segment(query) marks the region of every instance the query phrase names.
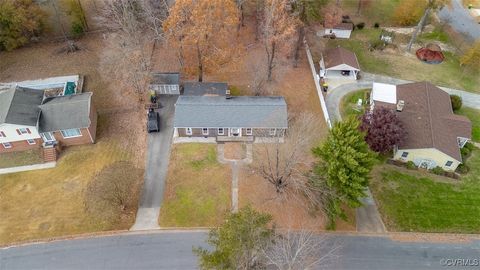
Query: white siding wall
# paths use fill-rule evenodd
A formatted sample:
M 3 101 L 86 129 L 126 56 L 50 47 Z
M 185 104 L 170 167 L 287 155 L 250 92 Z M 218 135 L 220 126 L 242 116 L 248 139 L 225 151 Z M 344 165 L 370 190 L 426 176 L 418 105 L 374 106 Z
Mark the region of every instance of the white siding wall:
M 395 154 L 393 159 L 398 160 L 405 161 L 403 162 L 412 161 L 418 166 L 422 160 L 427 159 L 433 161 L 432 167 L 438 166 L 441 167 L 445 170 L 450 171 L 454 171 L 460 163 L 460 162 L 456 160 L 448 155 L 436 149 L 432 148 L 427 148 L 423 149 L 399 149 Z M 448 167 L 444 165 L 446 165 L 447 161 L 453 161 L 452 165 Z M 401 157 L 404 152 L 409 152 L 408 156 L 405 158 Z
M 21 141 L 29 139 L 36 139 L 40 138 L 40 136 L 36 128 L 37 127 L 31 126 L 15 125 L 11 124 L 3 124 L 1 125 L 0 126 L 0 131 L 2 131 L 5 133 L 6 137 L 0 137 L 0 143 L 9 142 Z M 25 134 L 19 135 L 16 130 L 21 128 L 27 128 L 29 129 L 31 133 L 29 134 Z

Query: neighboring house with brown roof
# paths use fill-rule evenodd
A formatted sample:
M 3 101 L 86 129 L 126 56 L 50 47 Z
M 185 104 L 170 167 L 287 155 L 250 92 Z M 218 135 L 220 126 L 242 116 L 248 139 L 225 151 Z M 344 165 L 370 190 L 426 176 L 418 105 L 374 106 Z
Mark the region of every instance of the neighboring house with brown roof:
M 351 23 L 342 23 L 344 22 L 334 25 L 325 25 L 324 34 L 324 35 L 331 36 L 333 35 L 336 38 L 346 38 L 346 39 L 350 38 L 351 34 L 353 30 L 353 24 Z
M 462 162 L 461 149 L 471 137 L 472 125 L 468 118 L 453 113 L 449 94 L 428 82 L 418 82 L 399 85 L 393 85 L 374 83 L 371 96 L 371 110 L 376 106 L 382 106 L 395 110 L 399 119 L 403 124 L 407 134 L 405 141 L 400 145 L 396 146 L 393 159 L 397 160 L 414 162 L 418 167 L 430 169 L 438 166 L 448 171 L 454 171 Z
M 320 65 L 320 77 L 328 79 L 329 78 L 341 77 L 344 78 L 350 78 L 356 81 L 359 71 L 360 73 L 360 66 L 357 59 L 356 55 L 352 52 L 341 47 L 336 47 L 338 48 L 329 49 L 323 52 L 321 56 Z

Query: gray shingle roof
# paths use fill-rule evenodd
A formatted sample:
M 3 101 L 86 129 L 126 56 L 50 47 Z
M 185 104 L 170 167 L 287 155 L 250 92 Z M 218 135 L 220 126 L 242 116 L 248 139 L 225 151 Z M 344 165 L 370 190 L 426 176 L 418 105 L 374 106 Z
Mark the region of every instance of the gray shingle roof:
M 171 85 L 178 85 L 180 80 L 180 76 L 179 73 L 156 73 L 152 74 L 152 79 L 151 84 L 155 85 L 156 84 L 160 84 L 160 85 L 164 84 Z
M 92 92 L 86 92 L 80 94 L 55 97 L 47 99 L 44 102 L 40 107 L 41 111 L 39 126 L 39 132 L 48 132 L 68 129 L 77 128 L 84 128 L 89 127 L 91 123 L 89 118 Z
M 17 86 L 0 92 L 0 124 L 7 123 L 21 125 L 36 126 L 40 110 L 38 106 L 42 103 L 44 92 L 41 90 L 37 90 L 20 87 Z
M 225 96 L 228 85 L 227 83 L 211 82 L 186 82 L 183 84 L 184 90 L 184 95 L 189 96 L 201 96 L 210 95 Z
M 238 96 L 227 99 L 222 96 L 180 96 L 176 102 L 175 109 L 174 126 L 178 128 L 186 127 L 197 128 L 205 127 L 206 128 L 236 127 L 249 128 L 287 128 L 287 122 L 288 118 L 287 111 L 287 106 L 283 97 L 262 97 Z

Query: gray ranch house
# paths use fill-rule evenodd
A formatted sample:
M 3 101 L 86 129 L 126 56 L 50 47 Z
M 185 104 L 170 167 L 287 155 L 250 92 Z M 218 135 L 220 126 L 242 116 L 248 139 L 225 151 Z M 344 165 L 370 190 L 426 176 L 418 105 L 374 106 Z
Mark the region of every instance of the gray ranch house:
M 236 141 L 245 142 L 264 142 L 272 138 L 283 137 L 288 125 L 287 105 L 283 97 L 243 96 L 230 96 L 228 93 L 224 96 L 180 96 L 177 101 L 175 106 L 174 129 L 174 142 L 205 142 L 210 143 Z

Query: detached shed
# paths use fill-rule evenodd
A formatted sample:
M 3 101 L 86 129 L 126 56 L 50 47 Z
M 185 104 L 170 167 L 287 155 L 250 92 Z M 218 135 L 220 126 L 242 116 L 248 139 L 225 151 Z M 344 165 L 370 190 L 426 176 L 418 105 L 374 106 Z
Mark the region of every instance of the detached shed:
M 353 80 L 357 80 L 358 74 L 360 71 L 360 67 L 356 55 L 352 52 L 341 47 L 336 48 L 327 50 L 323 53 L 320 62 L 320 77 L 323 78 L 350 78 Z

